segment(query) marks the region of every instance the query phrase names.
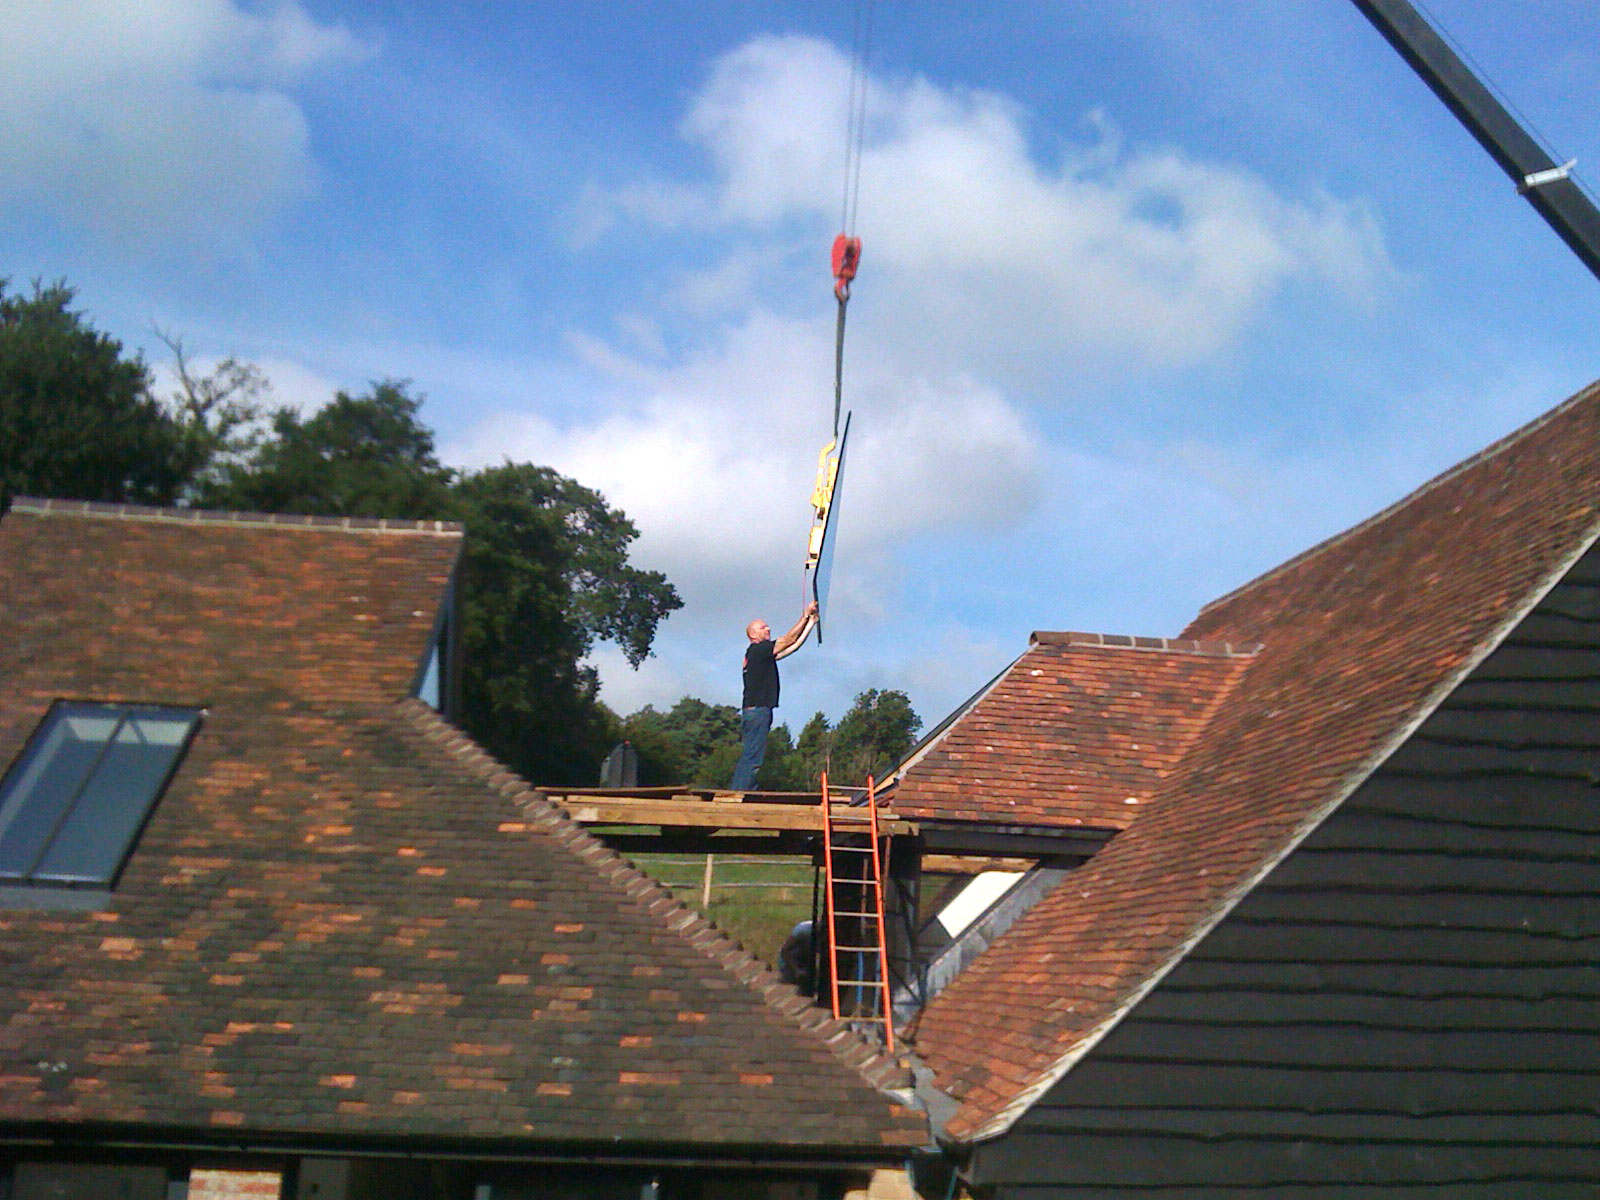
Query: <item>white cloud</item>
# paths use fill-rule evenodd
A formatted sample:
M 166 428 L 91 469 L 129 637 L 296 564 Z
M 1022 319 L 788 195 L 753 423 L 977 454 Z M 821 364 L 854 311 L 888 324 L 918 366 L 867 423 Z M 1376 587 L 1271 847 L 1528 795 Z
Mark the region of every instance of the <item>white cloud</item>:
M 759 37 L 720 59 L 682 125 L 684 136 L 710 150 L 717 172 L 716 209 L 729 219 L 761 222 L 798 213 L 841 207 L 850 74 L 849 63 L 831 45 L 808 37 Z
M 315 182 L 305 113 L 286 89 L 311 69 L 360 58 L 367 50 L 345 30 L 316 23 L 299 4 L 286 0 L 259 16 L 229 0 L 13 0 L 0 23 L 0 180 L 0 205 L 42 205 L 58 222 L 131 247 L 145 242 L 212 245 L 251 230 L 309 191 Z
M 1331 286 L 1359 303 L 1386 287 L 1395 274 L 1374 219 L 1361 205 L 1324 195 L 1292 198 L 1243 168 L 1203 162 L 1173 148 L 1127 148 L 1103 111 L 1085 114 L 1090 139 L 1047 162 L 1030 142 L 1030 115 L 993 92 L 879 78 L 869 88 L 860 231 L 866 246 L 860 287 L 894 298 L 898 336 L 920 363 L 981 369 L 1003 380 L 1033 384 L 1065 362 L 1085 359 L 1169 367 L 1203 360 L 1234 342 L 1286 286 L 1299 280 Z M 713 175 L 698 189 L 682 182 L 639 184 L 589 197 L 591 220 L 629 220 L 669 231 L 693 227 L 700 238 L 717 213 L 724 231 L 765 231 L 771 241 L 764 252 L 744 241 L 698 271 L 690 292 L 704 306 L 715 285 L 746 294 L 749 263 L 771 264 L 837 217 L 841 207 L 849 66 L 838 50 L 813 38 L 761 37 L 719 59 L 681 126 L 685 136 L 708 151 Z
M 1032 144 L 1029 115 L 1003 96 L 915 79 L 871 82 L 860 229 L 867 250 L 851 311 L 846 404 L 855 410 L 831 606 L 841 638 L 789 661 L 785 675 L 836 715 L 860 687 L 897 684 L 861 675 L 864 660 L 896 673 L 935 707 L 956 702 L 1018 651 L 971 640 L 955 616 L 930 608 L 928 582 L 909 575 L 908 548 L 932 540 L 948 546 L 967 535 L 1060 553 L 1061 527 L 1036 544 L 1044 473 L 1071 459 L 1044 448 L 1029 403 L 1087 403 L 1082 363 L 1149 371 L 1197 363 L 1229 349 L 1288 286 L 1299 284 L 1361 300 L 1381 293 L 1393 272 L 1374 222 L 1361 207 L 1326 196 L 1290 197 L 1253 173 L 1163 148 L 1129 148 L 1104 114 L 1088 113 L 1089 141 L 1050 161 Z M 832 427 L 833 310 L 822 265 L 841 199 L 849 63 L 830 45 L 801 37 L 760 37 L 718 60 L 680 127 L 707 154 L 705 180 L 645 180 L 584 195 L 580 222 L 589 236 L 620 224 L 664 238 L 693 237 L 693 265 L 646 286 L 614 333 L 571 330 L 567 348 L 603 379 L 588 410 L 566 403 L 562 419 L 506 413 L 486 420 L 450 448 L 454 462 L 527 458 L 549 464 L 597 488 L 640 526 L 634 560 L 667 573 L 687 602 L 661 629 L 656 658 L 634 675 L 607 649 L 598 653 L 608 701 L 623 711 L 690 693 L 728 701 L 743 622 L 758 613 L 780 627 L 797 611 L 816 451 Z M 1213 492 L 1203 448 L 1178 453 L 1179 480 L 1153 479 L 1164 504 Z M 908 595 L 916 593 L 917 649 L 897 643 L 893 631 Z M 1125 496 L 1139 470 L 1108 481 L 1110 495 Z M 1014 563 L 1026 575 L 1057 569 Z
M 811 515 L 808 502 L 820 450 L 831 434 L 832 404 L 827 331 L 822 323 L 801 323 L 759 312 L 726 333 L 723 345 L 670 369 L 643 367 L 608 344 L 589 338 L 582 348 L 587 360 L 640 390 L 639 404 L 561 428 L 539 415 L 501 414 L 449 449 L 451 460 L 479 466 L 509 458 L 548 463 L 598 489 L 642 529 L 636 557 L 674 578 L 696 610 L 721 621 L 748 602 L 749 593 L 782 595 L 797 584 Z M 1027 425 L 997 392 L 965 377 L 921 381 L 894 363 L 879 362 L 863 370 L 861 410 L 848 450 L 840 514 L 848 513 L 850 544 L 862 555 L 882 554 L 908 535 L 957 524 L 1004 524 L 1033 503 L 1037 462 Z
M 337 382 L 301 362 L 277 357 L 266 357 L 256 361 L 271 384 L 273 407 L 290 407 L 305 416 L 328 404 L 340 386 Z

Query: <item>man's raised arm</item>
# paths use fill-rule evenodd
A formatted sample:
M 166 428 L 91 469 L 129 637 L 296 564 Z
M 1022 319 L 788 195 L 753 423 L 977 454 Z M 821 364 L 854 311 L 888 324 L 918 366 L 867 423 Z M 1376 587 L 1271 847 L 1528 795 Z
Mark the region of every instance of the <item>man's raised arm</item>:
M 792 628 L 774 642 L 774 659 L 781 659 L 799 648 L 816 624 L 819 610 L 816 602 L 812 601 L 806 607 L 801 617 Z

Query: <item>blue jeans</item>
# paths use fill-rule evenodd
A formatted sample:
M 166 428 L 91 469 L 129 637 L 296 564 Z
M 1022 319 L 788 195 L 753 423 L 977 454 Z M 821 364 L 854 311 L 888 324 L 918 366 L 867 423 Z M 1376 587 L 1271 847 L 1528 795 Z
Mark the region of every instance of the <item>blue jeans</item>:
M 747 707 L 741 710 L 742 740 L 742 751 L 732 778 L 731 789 L 739 791 L 749 790 L 754 787 L 756 775 L 764 760 L 767 737 L 771 727 L 773 716 L 772 707 Z

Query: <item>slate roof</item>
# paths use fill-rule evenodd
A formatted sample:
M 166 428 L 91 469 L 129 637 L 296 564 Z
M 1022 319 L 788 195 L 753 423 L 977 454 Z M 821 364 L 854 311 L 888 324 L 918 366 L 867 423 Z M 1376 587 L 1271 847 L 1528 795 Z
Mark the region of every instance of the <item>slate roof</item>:
M 1600 536 L 1600 385 L 1595 386 L 1382 512 L 1207 607 L 1184 633 L 1187 638 L 1260 643 L 1262 647 L 1132 823 L 1017 923 L 928 1006 L 917 1031 L 917 1049 L 960 1105 L 946 1132 L 957 1142 L 997 1136 L 1090 1049 L 1232 906 L 1382 762 Z
M 1016 824 L 1121 830 L 1127 826 L 1245 668 L 1256 647 L 1207 642 L 1036 631 L 1027 651 L 953 724 L 922 747 L 901 771 L 893 798 L 896 814 L 912 820 L 997 821 Z
M 901 1072 L 512 776 L 419 701 L 407 697 L 462 544 L 459 529 L 441 525 L 264 521 L 20 500 L 0 524 L 0 762 L 10 762 L 57 696 L 204 704 L 206 720 L 102 911 L 0 908 L 0 1126 L 11 1132 L 88 1127 L 118 1138 L 235 1136 L 334 1145 L 491 1143 L 512 1154 L 573 1145 L 598 1153 L 727 1153 L 754 1146 L 766 1157 L 892 1162 L 927 1137 L 925 1121 L 878 1090 L 902 1084 Z

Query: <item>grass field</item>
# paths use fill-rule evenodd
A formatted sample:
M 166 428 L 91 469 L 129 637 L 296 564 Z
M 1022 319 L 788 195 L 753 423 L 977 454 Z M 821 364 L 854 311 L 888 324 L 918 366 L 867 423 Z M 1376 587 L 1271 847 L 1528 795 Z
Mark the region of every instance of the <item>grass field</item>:
M 703 913 L 753 954 L 768 964 L 776 964 L 778 951 L 794 924 L 811 917 L 813 870 L 809 858 L 784 856 L 756 857 L 713 855 L 711 901 L 709 908 L 702 907 L 706 855 L 641 854 L 632 858 L 636 865 L 670 888 L 682 902 Z

